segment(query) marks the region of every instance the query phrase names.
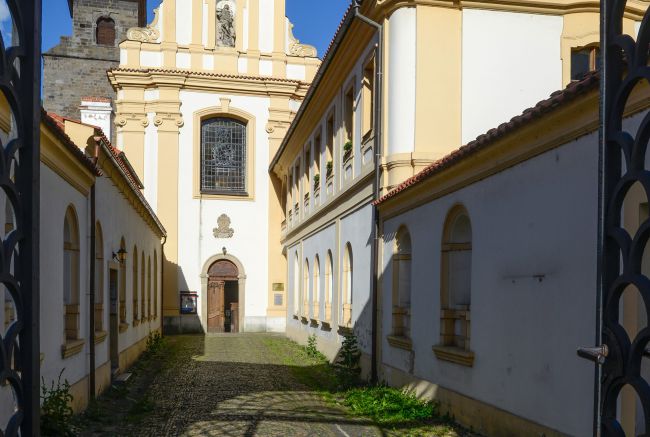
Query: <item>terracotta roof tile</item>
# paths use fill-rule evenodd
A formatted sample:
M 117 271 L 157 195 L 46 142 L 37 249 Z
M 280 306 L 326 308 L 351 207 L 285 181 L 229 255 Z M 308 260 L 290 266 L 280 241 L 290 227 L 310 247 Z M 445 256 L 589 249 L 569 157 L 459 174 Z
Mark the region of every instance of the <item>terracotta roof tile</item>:
M 572 82 L 563 90 L 552 93 L 548 99 L 541 101 L 531 108 L 525 109 L 523 113 L 479 136 L 473 141 L 428 166 L 417 174 L 402 183 L 374 203 L 378 205 L 398 195 L 411 187 L 416 185 L 467 157 L 492 144 L 503 137 L 532 122 L 541 118 L 556 109 L 597 88 L 600 76 L 597 72 L 592 72 L 580 81 Z
M 80 163 L 94 174 L 98 176 L 102 174 L 101 173 L 94 163 L 72 140 L 65 132 L 64 118 L 56 114 L 48 113 L 43 109 L 41 109 L 41 121 L 52 130 L 52 131 L 59 139 L 62 143 L 77 159 Z
M 87 97 L 82 97 L 81 100 L 83 103 L 84 101 L 91 102 L 110 103 L 113 101 L 112 100 L 111 98 L 101 97 L 85 96 Z

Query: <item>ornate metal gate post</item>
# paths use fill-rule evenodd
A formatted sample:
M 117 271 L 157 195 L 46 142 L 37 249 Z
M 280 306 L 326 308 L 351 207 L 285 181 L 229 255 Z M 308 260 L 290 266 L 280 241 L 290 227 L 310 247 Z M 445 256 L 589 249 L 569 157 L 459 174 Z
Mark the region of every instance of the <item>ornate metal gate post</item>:
M 581 356 L 590 357 L 603 366 L 598 368 L 595 408 L 596 412 L 595 434 L 606 436 L 626 436 L 617 418 L 617 408 L 622 389 L 627 385 L 634 389 L 643 408 L 646 432 L 650 433 L 650 387 L 641 374 L 641 364 L 650 340 L 650 329 L 646 326 L 631 339 L 619 319 L 623 293 L 629 286 L 637 288 L 642 297 L 647 317 L 650 318 L 650 279 L 642 274 L 642 260 L 645 248 L 650 236 L 650 219 L 645 219 L 633 236 L 624 228 L 621 220 L 625 199 L 632 186 L 639 182 L 650 199 L 650 173 L 645 165 L 647 148 L 650 137 L 650 113 L 646 114 L 635 133 L 626 131 L 623 125 L 624 111 L 633 89 L 643 81 L 650 81 L 650 68 L 648 62 L 650 43 L 650 15 L 646 13 L 635 42 L 632 36 L 622 34 L 626 0 L 602 0 L 601 5 L 601 51 L 602 59 L 601 110 L 600 226 L 599 247 L 598 340 L 599 347 L 580 351 Z
M 0 155 L 0 186 L 7 199 L 9 214 L 13 214 L 15 226 L 0 243 L 0 281 L 13 303 L 15 318 L 0 338 L 0 386 L 12 388 L 14 401 L 14 410 L 6 413 L 11 416 L 4 430 L 0 429 L 0 435 L 13 436 L 39 436 L 39 371 L 40 361 L 39 338 L 39 264 L 38 260 L 39 218 L 40 114 L 41 0 L 5 0 L 11 15 L 11 32 L 7 31 L 6 22 L 2 23 L 4 31 L 0 34 L 0 89 L 11 112 L 11 131 L 6 142 L 2 141 L 2 149 Z

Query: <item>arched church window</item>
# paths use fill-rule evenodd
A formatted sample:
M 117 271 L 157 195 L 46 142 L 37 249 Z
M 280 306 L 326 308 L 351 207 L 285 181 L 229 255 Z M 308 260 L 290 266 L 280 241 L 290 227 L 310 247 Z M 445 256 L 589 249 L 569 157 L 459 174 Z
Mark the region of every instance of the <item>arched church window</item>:
M 134 246 L 133 251 L 133 260 L 132 285 L 132 296 L 133 318 L 133 324 L 135 327 L 138 323 L 139 318 L 138 313 L 138 265 L 138 251 L 137 246 Z
M 474 356 L 470 349 L 470 329 L 472 254 L 472 228 L 469 216 L 465 208 L 458 204 L 449 212 L 444 226 L 441 255 L 441 345 L 434 349 L 438 358 L 469 366 L 473 365 Z
M 115 45 L 116 33 L 115 24 L 114 20 L 109 17 L 100 17 L 97 22 L 96 31 L 96 40 L 97 44 L 102 45 L 113 46 Z
M 347 243 L 345 247 L 343 266 L 343 274 L 342 313 L 341 325 L 347 327 L 352 327 L 352 307 L 353 285 L 353 256 L 351 244 Z
M 208 194 L 239 195 L 247 195 L 247 182 L 246 178 L 247 154 L 246 134 L 247 124 L 233 118 L 216 117 L 201 121 L 201 192 Z
M 64 250 L 63 267 L 63 281 L 64 291 L 63 295 L 65 308 L 65 337 L 67 341 L 71 340 L 75 340 L 79 338 L 79 314 L 80 308 L 79 304 L 80 296 L 79 284 L 80 264 L 79 249 L 80 251 L 79 228 L 76 212 L 71 205 L 67 210 L 65 216 L 63 233 L 64 237 L 63 252 Z
M 411 290 L 411 240 L 410 235 L 406 227 L 401 227 L 396 236 L 393 257 L 393 291 L 392 295 L 393 305 L 393 335 L 399 337 L 410 338 Z
M 103 330 L 103 315 L 104 281 L 104 275 L 103 234 L 101 224 L 97 221 L 96 226 L 95 261 L 95 294 L 95 331 L 99 332 Z

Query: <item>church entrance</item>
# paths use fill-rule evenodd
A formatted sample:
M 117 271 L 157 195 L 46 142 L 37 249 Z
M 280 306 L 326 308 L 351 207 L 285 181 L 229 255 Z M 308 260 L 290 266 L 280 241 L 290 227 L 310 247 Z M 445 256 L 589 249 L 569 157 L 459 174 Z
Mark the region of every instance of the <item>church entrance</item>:
M 207 299 L 207 327 L 208 333 L 239 332 L 239 272 L 237 266 L 229 260 L 218 260 L 211 265 L 208 270 Z

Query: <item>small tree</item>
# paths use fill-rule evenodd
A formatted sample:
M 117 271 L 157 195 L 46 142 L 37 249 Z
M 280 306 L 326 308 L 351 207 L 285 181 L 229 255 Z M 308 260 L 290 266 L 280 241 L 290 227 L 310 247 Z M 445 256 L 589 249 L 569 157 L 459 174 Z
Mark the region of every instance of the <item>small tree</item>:
M 76 435 L 74 428 L 71 423 L 73 411 L 70 405 L 74 397 L 70 393 L 70 385 L 67 380 L 61 381 L 61 376 L 65 369 L 62 369 L 58 377 L 56 384 L 52 380 L 51 387 L 47 387 L 42 377 L 42 409 L 40 426 L 42 435 L 47 436 L 51 436 L 72 437 Z
M 361 352 L 359 351 L 357 339 L 354 334 L 346 334 L 343 342 L 341 351 L 335 365 L 341 384 L 345 387 L 353 386 L 359 384 L 359 376 L 361 372 L 360 363 Z

